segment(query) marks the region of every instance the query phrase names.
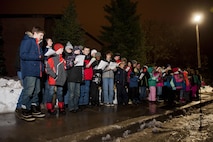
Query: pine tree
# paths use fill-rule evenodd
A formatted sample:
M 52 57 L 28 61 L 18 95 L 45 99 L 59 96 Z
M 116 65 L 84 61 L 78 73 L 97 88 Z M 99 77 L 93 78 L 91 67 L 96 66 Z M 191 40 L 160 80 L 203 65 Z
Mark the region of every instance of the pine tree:
M 143 53 L 142 48 L 143 40 L 141 27 L 140 22 L 140 15 L 136 15 L 137 2 L 131 2 L 131 0 L 111 0 L 111 4 L 104 7 L 104 9 L 107 14 L 105 17 L 109 22 L 111 24 L 108 26 L 102 26 L 102 29 L 100 39 L 106 43 L 107 47 L 103 48 L 106 50 L 110 50 L 114 52 L 120 52 L 123 57 L 130 57 L 136 59 L 140 61 L 142 59 L 141 57 Z
M 56 19 L 55 22 L 55 26 L 53 30 L 54 32 L 54 38 L 53 36 L 54 42 L 59 42 L 65 45 L 66 45 L 67 41 L 69 41 L 73 44 L 71 45 L 83 45 L 84 43 L 83 37 L 84 33 L 84 31 L 82 30 L 80 25 L 77 20 L 77 16 L 74 3 L 74 0 L 70 0 L 70 4 L 68 6 L 64 11 L 63 15 L 62 15 L 61 19 Z

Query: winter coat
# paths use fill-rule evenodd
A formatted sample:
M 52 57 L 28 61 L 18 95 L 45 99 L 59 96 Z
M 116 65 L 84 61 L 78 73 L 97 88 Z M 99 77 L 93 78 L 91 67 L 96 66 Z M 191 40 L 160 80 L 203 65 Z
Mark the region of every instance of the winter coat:
M 84 70 L 84 80 L 92 80 L 93 74 L 93 70 L 91 66 L 88 68 L 85 67 Z M 90 60 L 90 57 L 88 56 L 86 56 L 84 62 L 85 66 L 89 64 Z
M 49 85 L 56 85 L 63 86 L 65 84 L 67 76 L 65 69 L 65 61 L 62 57 L 62 55 L 58 55 L 56 54 L 51 57 L 49 58 L 48 59 L 46 66 L 46 72 L 49 76 L 48 77 L 48 81 Z
M 145 87 L 149 87 L 148 80 L 150 78 L 150 74 L 147 72 L 143 72 L 139 75 L 143 74 L 144 74 L 144 75 L 140 81 L 139 80 L 139 85 Z
M 83 82 L 84 78 L 82 77 L 84 77 L 83 66 L 75 66 L 74 64 L 75 58 L 77 55 L 76 56 L 73 52 L 72 54 L 69 54 L 66 58 L 66 64 L 67 78 L 67 82 L 72 82 L 79 83 Z
M 108 70 L 104 69 L 103 71 L 102 78 L 114 78 L 114 71 L 112 70 Z M 112 61 L 103 60 L 109 63 Z M 107 67 L 106 66 L 106 68 L 107 68 Z
M 132 71 L 132 67 L 129 67 L 127 74 L 127 81 L 129 84 L 130 80 L 130 74 Z
M 175 88 L 173 80 L 173 76 L 169 74 L 166 74 L 163 79 L 164 79 L 164 86 L 170 89 L 173 89 L 174 91 L 174 86 Z
M 157 72 L 158 76 L 157 82 L 156 86 L 159 87 L 163 87 L 163 80 L 162 73 L 161 72 Z
M 43 54 L 42 49 L 36 41 L 36 39 L 32 37 L 32 34 L 26 34 L 21 42 L 20 49 L 20 57 L 22 78 L 24 78 L 27 76 L 38 77 L 42 77 L 42 73 L 44 70 L 43 58 Z
M 134 72 L 134 68 L 133 70 L 130 74 L 130 78 L 129 87 L 138 87 L 138 74 Z
M 191 82 L 192 86 L 195 85 L 196 85 L 200 86 L 201 84 L 201 82 L 198 76 L 198 75 L 193 74 L 191 78 Z
M 184 82 L 183 77 L 183 75 L 179 73 L 178 74 L 174 74 L 173 76 L 174 82 L 176 89 L 183 89 Z
M 149 87 L 152 86 L 156 86 L 157 81 L 158 77 L 156 73 L 155 75 L 153 72 L 153 68 L 151 66 L 150 68 L 149 66 L 148 71 L 150 75 L 150 78 L 148 80 Z
M 190 91 L 191 89 L 191 85 L 189 80 L 188 73 L 189 72 L 185 71 L 183 73 L 184 81 L 184 85 L 183 83 L 184 87 L 183 87 L 185 91 Z
M 115 73 L 115 82 L 117 85 L 126 86 L 127 84 L 127 72 L 123 69 L 119 67 L 118 67 Z

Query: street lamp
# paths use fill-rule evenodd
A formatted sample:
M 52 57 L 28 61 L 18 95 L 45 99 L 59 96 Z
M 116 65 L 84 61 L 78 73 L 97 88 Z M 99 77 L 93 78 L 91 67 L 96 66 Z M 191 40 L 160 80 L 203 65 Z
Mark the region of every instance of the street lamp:
M 199 23 L 200 23 L 202 19 L 202 15 L 200 14 L 196 14 L 195 16 L 194 14 L 193 21 L 196 25 L 196 33 L 197 47 L 197 55 L 198 65 L 198 69 L 202 68 L 201 67 L 201 63 L 200 50 L 200 46 L 199 31 Z
M 197 51 L 198 65 L 198 69 L 202 68 L 201 67 L 201 62 L 200 51 L 200 47 L 199 32 L 199 25 L 202 19 L 202 15 L 200 14 L 195 14 L 193 18 L 193 21 L 196 25 L 196 33 L 197 47 Z M 202 129 L 202 118 L 203 116 L 201 106 L 201 94 L 199 93 L 200 94 L 199 98 L 200 104 L 200 122 L 199 131 L 203 130 Z M 199 89 L 198 91 L 200 91 Z

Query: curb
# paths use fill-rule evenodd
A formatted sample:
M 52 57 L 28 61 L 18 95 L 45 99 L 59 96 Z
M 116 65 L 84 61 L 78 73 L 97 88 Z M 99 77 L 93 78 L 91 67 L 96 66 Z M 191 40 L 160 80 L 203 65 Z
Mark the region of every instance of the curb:
M 159 121 L 164 121 L 172 117 L 177 116 L 183 114 L 185 114 L 189 109 L 194 108 L 198 108 L 206 105 L 213 102 L 213 97 L 209 97 L 207 100 L 197 101 L 194 102 L 194 101 L 183 106 L 176 108 L 173 110 L 169 110 L 162 114 L 158 114 L 150 116 L 142 116 L 130 119 L 120 122 L 107 126 L 100 127 L 77 133 L 61 137 L 51 140 L 47 141 L 50 142 L 59 142 L 57 141 L 64 142 L 70 141 L 73 142 L 90 141 L 94 141 L 98 139 L 101 141 L 101 137 L 106 136 L 106 134 L 109 134 L 114 137 L 120 137 L 123 133 L 125 130 L 129 130 L 130 129 L 132 134 L 133 133 L 138 132 L 138 131 L 140 124 L 149 122 L 155 119 Z

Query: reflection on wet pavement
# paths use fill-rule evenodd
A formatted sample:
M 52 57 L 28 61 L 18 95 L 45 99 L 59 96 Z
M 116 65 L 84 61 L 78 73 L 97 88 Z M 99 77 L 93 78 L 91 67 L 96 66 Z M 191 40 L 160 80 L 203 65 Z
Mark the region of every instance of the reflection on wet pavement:
M 165 110 L 159 109 L 162 104 L 158 104 L 150 102 L 144 102 L 144 103 L 137 105 L 118 106 L 110 107 L 102 106 L 98 107 L 94 107 L 90 106 L 82 111 L 75 113 L 67 112 L 67 114 L 62 116 L 46 116 L 46 118 L 38 119 L 34 122 L 27 122 L 20 120 L 16 118 L 15 113 L 5 114 L 0 114 L 0 141 L 14 141 L 18 142 L 25 141 L 42 141 L 49 140 L 70 134 L 79 132 L 98 127 L 105 126 L 126 120 L 132 118 L 140 116 L 146 116 L 161 113 Z

